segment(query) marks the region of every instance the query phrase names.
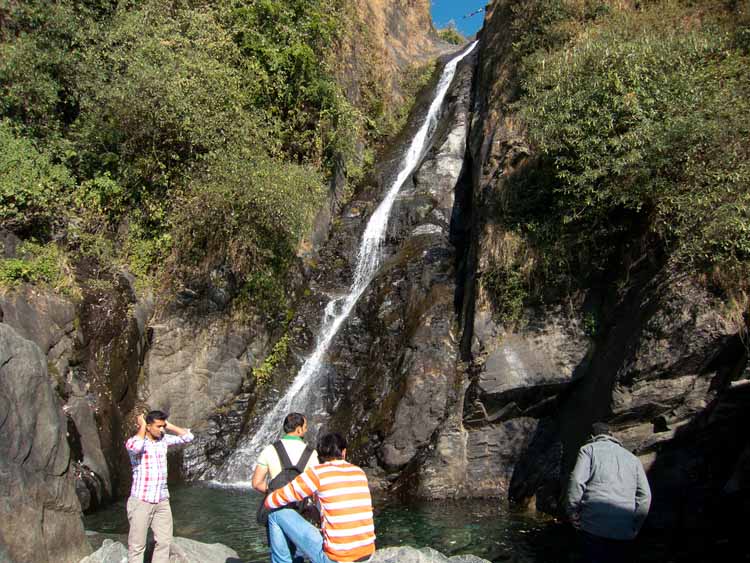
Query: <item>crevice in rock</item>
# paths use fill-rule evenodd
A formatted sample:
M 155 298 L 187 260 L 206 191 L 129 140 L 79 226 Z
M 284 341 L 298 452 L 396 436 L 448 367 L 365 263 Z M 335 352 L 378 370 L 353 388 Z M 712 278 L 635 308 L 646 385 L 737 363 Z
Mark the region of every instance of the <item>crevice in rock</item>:
M 71 416 L 67 416 L 67 423 L 68 443 L 70 450 L 71 461 L 78 462 L 82 462 L 84 457 L 83 451 L 82 440 L 79 432 Z
M 469 259 L 473 216 L 472 201 L 472 185 L 473 181 L 472 172 L 473 164 L 469 150 L 466 150 L 463 164 L 455 190 L 455 198 L 450 221 L 449 239 L 455 250 L 455 260 L 456 282 L 454 301 L 454 310 L 459 322 L 461 322 L 465 303 L 467 281 L 468 277 Z
M 11 362 L 14 358 L 13 354 L 12 356 L 11 354 L 6 361 L 1 364 L 0 365 L 0 370 L 1 370 Z

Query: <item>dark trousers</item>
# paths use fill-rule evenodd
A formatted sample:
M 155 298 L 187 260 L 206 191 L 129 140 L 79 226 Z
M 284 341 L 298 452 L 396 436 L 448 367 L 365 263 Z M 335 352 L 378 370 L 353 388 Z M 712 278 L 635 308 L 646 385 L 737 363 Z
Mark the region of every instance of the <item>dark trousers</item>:
M 582 544 L 583 561 L 587 563 L 632 563 L 633 559 L 630 557 L 632 542 L 628 540 L 619 540 L 601 537 L 582 531 L 580 533 Z

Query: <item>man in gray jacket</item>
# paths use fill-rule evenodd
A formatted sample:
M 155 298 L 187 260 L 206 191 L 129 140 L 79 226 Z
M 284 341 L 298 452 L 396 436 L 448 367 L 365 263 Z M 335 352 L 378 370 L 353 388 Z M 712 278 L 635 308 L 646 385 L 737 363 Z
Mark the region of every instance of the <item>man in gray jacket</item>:
M 618 561 L 630 561 L 628 554 L 629 541 L 635 538 L 646 518 L 650 507 L 651 493 L 645 472 L 639 459 L 623 447 L 619 441 L 610 435 L 608 424 L 599 422 L 592 425 L 592 439 L 579 449 L 577 461 L 569 482 L 566 509 L 573 525 L 581 532 L 585 559 L 588 563 L 612 563 Z

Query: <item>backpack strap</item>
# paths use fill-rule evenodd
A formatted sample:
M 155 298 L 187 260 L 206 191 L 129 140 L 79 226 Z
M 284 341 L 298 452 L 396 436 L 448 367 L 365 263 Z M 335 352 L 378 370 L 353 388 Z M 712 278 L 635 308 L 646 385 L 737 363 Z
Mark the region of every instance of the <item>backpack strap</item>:
M 296 469 L 296 465 L 292 463 L 284 446 L 283 445 L 281 440 L 279 440 L 275 442 L 274 441 L 273 445 L 281 463 L 282 467 L 282 471 L 290 469 Z
M 308 462 L 313 452 L 313 449 L 306 445 L 304 450 L 297 464 L 296 468 L 299 473 L 303 473 Z

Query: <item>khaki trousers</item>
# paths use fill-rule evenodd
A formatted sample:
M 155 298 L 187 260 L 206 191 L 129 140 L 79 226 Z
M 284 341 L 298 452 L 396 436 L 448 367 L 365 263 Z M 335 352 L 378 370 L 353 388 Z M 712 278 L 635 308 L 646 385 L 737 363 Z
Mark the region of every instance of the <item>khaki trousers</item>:
M 173 521 L 169 499 L 165 499 L 157 504 L 147 503 L 131 496 L 127 502 L 127 513 L 129 524 L 128 549 L 128 563 L 143 563 L 144 552 L 146 547 L 148 529 L 152 528 L 156 544 L 151 563 L 169 563 L 170 547 L 173 535 Z

